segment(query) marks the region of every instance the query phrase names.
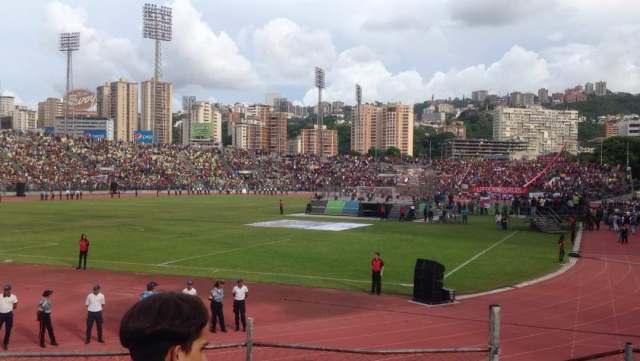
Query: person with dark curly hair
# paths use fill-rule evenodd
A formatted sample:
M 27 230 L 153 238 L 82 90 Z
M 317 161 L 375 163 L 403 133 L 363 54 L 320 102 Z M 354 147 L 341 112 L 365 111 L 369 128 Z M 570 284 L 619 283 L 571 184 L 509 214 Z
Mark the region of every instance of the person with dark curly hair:
M 180 293 L 168 292 L 157 294 L 139 301 L 128 310 L 123 317 L 120 324 L 119 335 L 121 344 L 130 351 L 132 361 L 201 361 L 206 360 L 205 350 L 208 344 L 206 328 L 208 321 L 208 311 L 200 298 Z

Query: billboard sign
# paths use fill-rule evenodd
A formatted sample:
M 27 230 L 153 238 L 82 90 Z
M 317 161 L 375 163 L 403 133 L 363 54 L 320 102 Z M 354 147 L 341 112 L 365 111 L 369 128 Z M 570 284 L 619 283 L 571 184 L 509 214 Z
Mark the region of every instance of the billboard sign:
M 73 110 L 80 111 L 87 111 L 95 107 L 97 103 L 97 99 L 96 94 L 88 90 L 84 89 L 80 89 L 78 90 L 73 90 L 67 94 L 69 105 Z
M 210 123 L 192 123 L 191 126 L 191 138 L 194 139 L 211 139 L 212 137 L 213 131 L 212 124 Z
M 107 137 L 107 133 L 106 129 L 94 129 L 90 130 L 85 130 L 84 132 L 84 136 L 89 138 L 96 139 L 104 139 Z
M 134 136 L 135 142 L 147 144 L 153 144 L 154 142 L 154 138 L 153 131 L 138 130 L 134 132 Z

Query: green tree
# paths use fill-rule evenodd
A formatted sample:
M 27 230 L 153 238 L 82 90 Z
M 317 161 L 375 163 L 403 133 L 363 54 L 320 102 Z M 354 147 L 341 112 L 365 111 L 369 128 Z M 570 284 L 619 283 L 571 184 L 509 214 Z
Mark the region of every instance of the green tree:
M 341 154 L 350 154 L 351 150 L 351 131 L 350 124 L 345 123 L 337 125 L 338 147 L 338 152 Z
M 387 148 L 384 154 L 387 156 L 394 157 L 400 157 L 401 155 L 401 150 L 396 147 L 390 147 L 388 148 Z
M 580 145 L 583 146 L 587 145 L 587 143 L 595 138 L 602 137 L 604 134 L 604 124 L 598 123 L 589 120 L 578 124 L 578 140 Z
M 223 122 L 222 125 L 221 129 L 222 135 L 222 142 L 223 146 L 228 146 L 232 145 L 232 137 L 228 132 L 229 122 Z

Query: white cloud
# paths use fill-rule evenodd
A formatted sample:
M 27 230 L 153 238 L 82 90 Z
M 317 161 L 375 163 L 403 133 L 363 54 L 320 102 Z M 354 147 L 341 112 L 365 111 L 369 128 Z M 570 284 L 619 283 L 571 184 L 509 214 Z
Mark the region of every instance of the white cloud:
M 47 34 L 55 34 L 46 40 L 48 44 L 58 44 L 58 32 L 80 32 L 80 51 L 74 52 L 73 59 L 74 82 L 75 88 L 86 88 L 93 89 L 97 85 L 107 81 L 123 77 L 137 78 L 144 74 L 144 65 L 141 61 L 134 46 L 128 39 L 115 37 L 91 27 L 88 24 L 88 16 L 82 8 L 75 8 L 57 1 L 54 1 L 47 6 L 46 17 Z M 64 76 L 60 76 L 60 83 L 56 87 L 62 91 L 64 87 Z
M 312 30 L 303 28 L 291 20 L 283 18 L 278 18 L 270 21 L 262 27 L 255 30 L 253 37 L 256 63 L 262 75 L 277 84 L 309 83 L 313 81 L 314 66 L 329 67 L 336 59 L 336 50 L 329 33 L 321 30 Z
M 241 54 L 237 45 L 231 37 L 224 31 L 217 33 L 204 21 L 201 14 L 193 6 L 190 0 L 175 0 L 172 4 L 173 9 L 174 31 L 173 41 L 167 45 L 166 70 L 166 78 L 171 80 L 179 87 L 190 85 L 198 85 L 206 88 L 247 89 L 261 85 L 259 79 L 255 73 L 250 62 Z
M 354 87 L 357 82 L 363 86 L 363 97 L 365 101 L 401 101 L 407 103 L 418 102 L 430 98 L 432 94 L 440 98 L 455 97 L 467 94 L 476 89 L 487 89 L 502 94 L 516 90 L 534 90 L 545 85 L 550 77 L 548 62 L 538 54 L 518 46 L 515 46 L 504 54 L 502 58 L 488 66 L 481 64 L 468 67 L 460 70 L 452 69 L 446 72 L 437 72 L 429 80 L 425 80 L 417 71 L 411 70 L 393 73 L 366 47 L 352 48 L 341 53 L 338 62 L 329 76 L 330 83 L 325 92 L 325 97 L 328 101 L 341 99 L 349 103 L 354 103 Z M 304 100 L 306 104 L 315 104 L 317 96 L 316 89 L 311 89 L 306 94 Z
M 474 26 L 501 26 L 516 23 L 524 18 L 535 16 L 544 11 L 547 12 L 555 6 L 555 0 L 454 0 L 450 0 L 449 5 L 452 18 L 467 25 Z
M 415 71 L 406 71 L 395 74 L 391 73 L 369 48 L 360 46 L 343 51 L 340 55 L 336 63 L 328 74 L 328 86 L 322 97 L 328 101 L 341 100 L 353 104 L 355 96 L 355 84 L 359 83 L 363 88 L 363 101 L 373 101 L 378 100 L 387 101 L 400 101 L 409 102 L 423 99 L 426 90 L 421 75 Z M 316 89 L 309 89 L 304 98 L 304 103 L 311 105 L 317 102 L 317 93 Z

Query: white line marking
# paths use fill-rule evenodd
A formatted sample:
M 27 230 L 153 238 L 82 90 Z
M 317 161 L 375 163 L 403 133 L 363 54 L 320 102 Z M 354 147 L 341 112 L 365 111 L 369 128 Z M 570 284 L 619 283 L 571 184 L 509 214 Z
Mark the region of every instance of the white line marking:
M 21 250 L 30 249 L 41 248 L 57 246 L 59 244 L 55 243 L 46 243 L 44 244 L 40 244 L 29 246 L 20 247 L 16 248 L 12 248 L 5 250 L 3 250 L 3 254 L 5 252 L 9 252 Z
M 226 254 L 249 249 L 281 243 L 292 240 L 290 239 L 285 239 L 281 240 L 262 243 L 245 247 L 241 247 L 227 250 L 221 251 L 200 255 L 182 258 L 180 259 L 169 261 L 162 263 L 156 265 L 158 266 L 167 266 L 172 264 L 195 259 L 217 255 Z
M 444 278 L 446 279 L 447 278 L 456 272 L 475 260 L 483 255 L 492 249 L 496 247 L 513 236 L 519 232 L 520 231 L 515 231 L 498 241 L 493 244 L 487 248 L 475 255 L 468 260 L 464 262 L 449 272 L 445 274 Z
M 206 267 L 191 266 L 169 265 L 160 266 L 159 265 L 121 261 L 101 260 L 94 259 L 90 262 L 98 263 L 117 264 L 136 266 L 141 266 L 153 268 L 170 268 L 181 269 L 204 270 L 208 271 L 211 273 L 219 273 L 223 272 L 230 273 L 237 273 L 286 277 L 307 279 L 336 281 L 340 282 L 361 283 L 370 283 L 370 280 L 360 280 L 336 278 L 320 276 L 283 273 L 251 271 L 232 269 L 218 268 L 214 269 Z M 6 254 L 15 257 L 36 258 L 52 260 L 66 260 L 75 261 L 77 258 L 65 257 L 59 257 L 21 254 Z M 414 284 L 394 282 L 385 282 L 385 284 L 397 286 L 412 287 Z M 0 254 L 5 254 L 4 251 L 0 251 Z

